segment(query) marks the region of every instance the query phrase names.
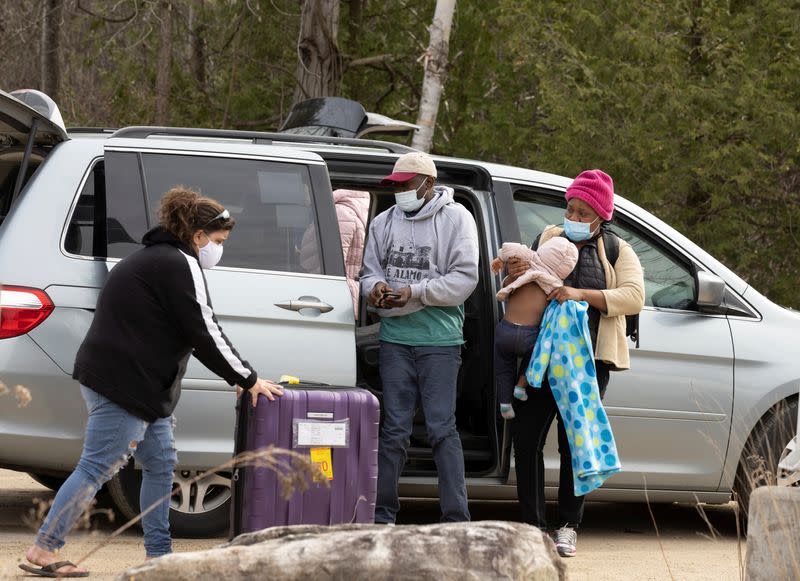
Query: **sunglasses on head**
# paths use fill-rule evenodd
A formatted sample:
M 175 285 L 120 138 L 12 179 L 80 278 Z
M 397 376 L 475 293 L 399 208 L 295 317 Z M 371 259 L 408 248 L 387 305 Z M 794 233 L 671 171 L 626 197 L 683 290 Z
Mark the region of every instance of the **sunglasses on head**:
M 226 220 L 230 218 L 230 212 L 226 209 L 225 209 L 213 218 L 201 226 L 200 229 L 204 228 L 211 223 L 215 221 L 220 219 L 224 219 Z

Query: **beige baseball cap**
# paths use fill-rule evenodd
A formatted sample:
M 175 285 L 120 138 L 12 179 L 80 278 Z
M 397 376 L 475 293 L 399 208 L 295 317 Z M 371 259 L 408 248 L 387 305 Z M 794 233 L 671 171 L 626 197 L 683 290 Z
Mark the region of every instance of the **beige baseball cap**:
M 437 177 L 437 171 L 434 162 L 430 156 L 422 152 L 414 151 L 405 154 L 398 158 L 394 166 L 392 174 L 382 179 L 380 184 L 385 185 L 393 183 L 403 183 L 408 181 L 418 175 L 423 175 Z

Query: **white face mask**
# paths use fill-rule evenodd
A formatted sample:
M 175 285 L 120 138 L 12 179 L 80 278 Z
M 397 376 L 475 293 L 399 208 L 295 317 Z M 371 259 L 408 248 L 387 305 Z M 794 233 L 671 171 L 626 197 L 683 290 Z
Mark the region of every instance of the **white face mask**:
M 217 265 L 221 259 L 223 254 L 223 245 L 213 241 L 206 235 L 208 242 L 205 246 L 199 248 L 199 263 L 202 269 L 210 269 Z
M 405 212 L 413 212 L 419 210 L 425 202 L 424 195 L 421 199 L 417 197 L 420 188 L 427 184 L 427 179 L 415 189 L 401 192 L 395 193 L 396 205 Z

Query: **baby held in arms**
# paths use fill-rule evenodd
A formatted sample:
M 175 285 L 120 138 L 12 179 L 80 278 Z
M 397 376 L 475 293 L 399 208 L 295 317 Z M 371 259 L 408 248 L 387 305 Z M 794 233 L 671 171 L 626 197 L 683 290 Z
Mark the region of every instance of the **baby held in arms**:
M 574 270 L 578 257 L 578 251 L 575 245 L 563 237 L 555 237 L 542 244 L 536 251 L 518 243 L 504 243 L 497 257 L 491 263 L 492 271 L 499 273 L 511 257 L 519 258 L 529 264 L 529 269 L 515 280 L 496 293 L 499 301 L 507 301 L 504 317 L 496 326 L 494 350 L 495 368 L 501 414 L 504 419 L 513 419 L 512 396 L 521 400 L 527 400 L 526 389 L 528 385 L 523 372 L 519 372 L 518 359 L 522 357 L 526 366 L 534 349 L 539 332 L 539 325 L 547 305 L 547 296 L 555 289 L 563 286 L 563 280 Z

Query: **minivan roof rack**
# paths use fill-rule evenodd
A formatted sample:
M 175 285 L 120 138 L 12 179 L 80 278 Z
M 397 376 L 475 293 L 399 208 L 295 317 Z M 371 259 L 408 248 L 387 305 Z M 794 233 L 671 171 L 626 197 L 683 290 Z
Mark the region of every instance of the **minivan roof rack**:
M 148 126 L 131 126 L 119 129 L 110 136 L 114 138 L 138 138 L 142 139 L 157 135 L 251 140 L 253 144 L 296 143 L 324 144 L 383 149 L 393 153 L 405 153 L 417 150 L 401 144 L 377 140 L 306 135 L 298 134 L 236 130 L 201 128 L 168 127 Z
M 112 133 L 118 130 L 116 128 L 100 127 L 67 127 L 67 133 Z

